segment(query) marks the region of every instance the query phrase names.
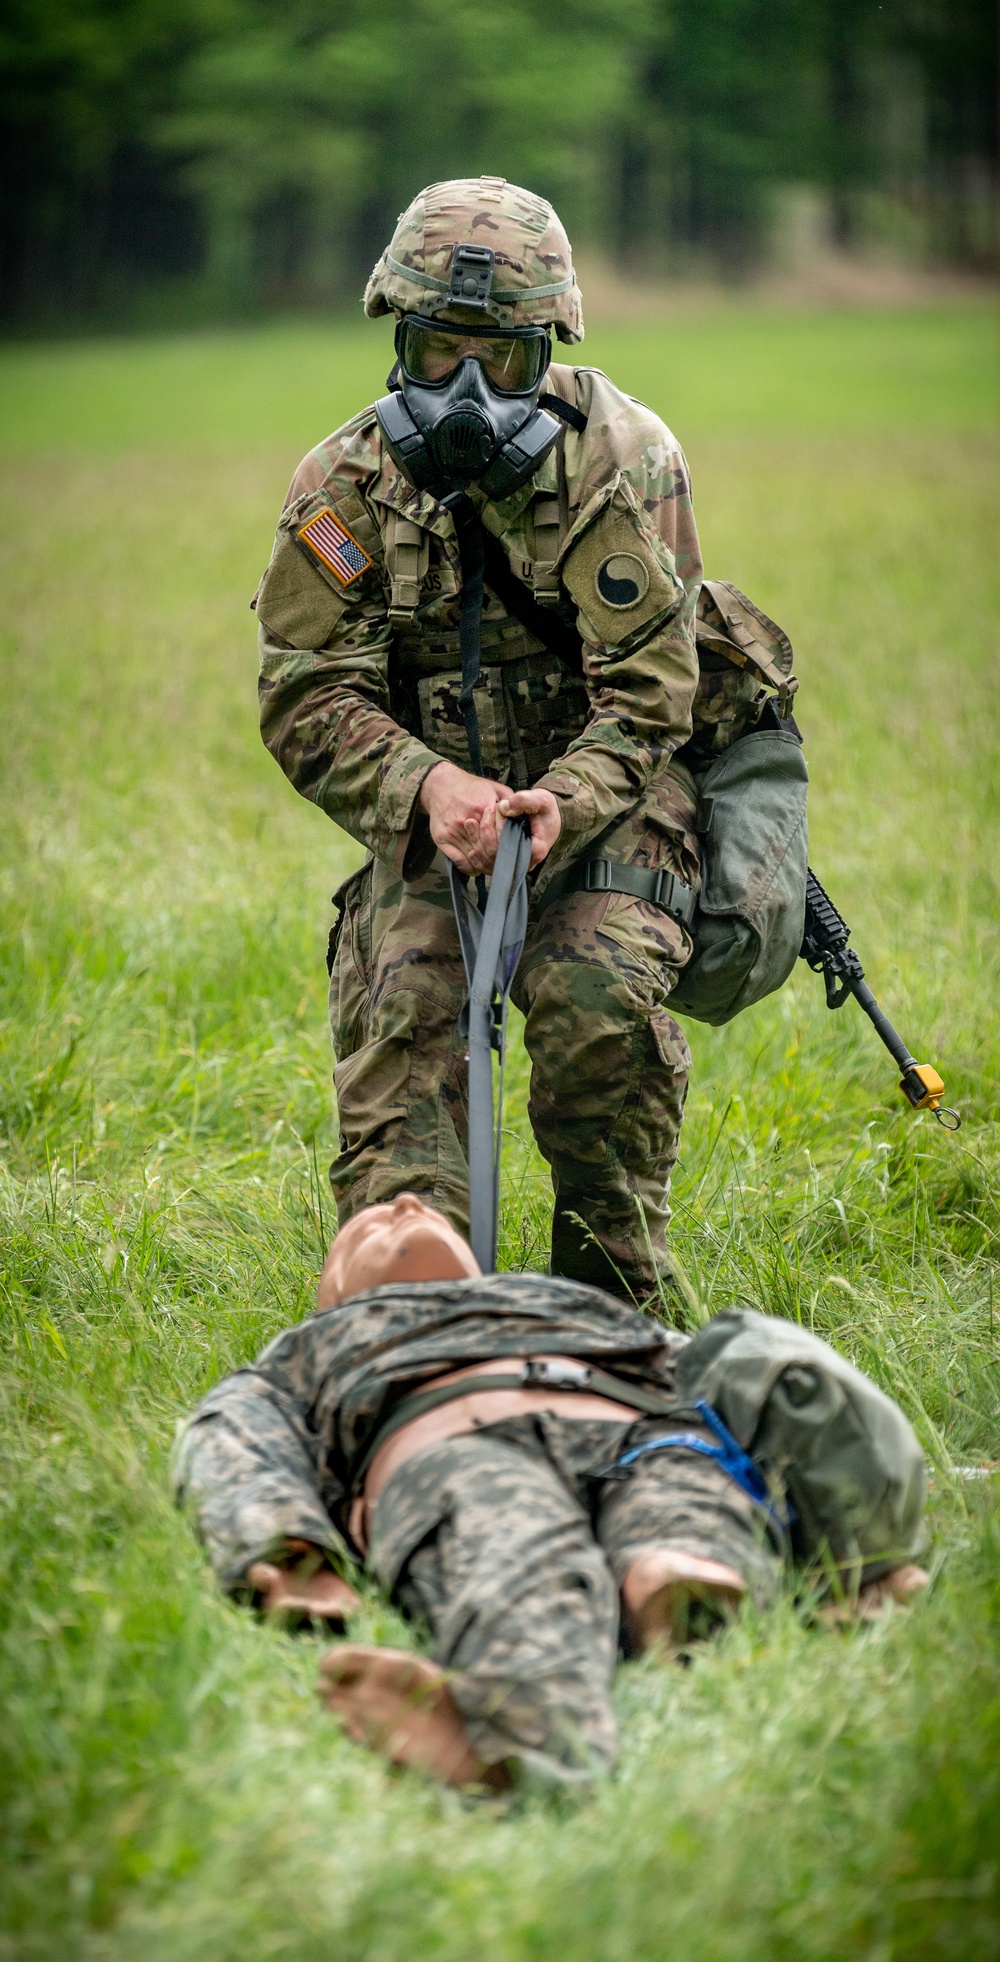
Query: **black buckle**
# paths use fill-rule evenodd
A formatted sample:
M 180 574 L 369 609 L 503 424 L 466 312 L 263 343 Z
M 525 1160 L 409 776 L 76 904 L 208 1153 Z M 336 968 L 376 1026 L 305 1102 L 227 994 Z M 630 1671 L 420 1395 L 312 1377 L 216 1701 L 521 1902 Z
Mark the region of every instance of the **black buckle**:
M 587 892 L 611 891 L 612 863 L 603 857 L 586 861 L 584 868 L 584 884 L 583 889 Z
M 694 912 L 694 889 L 666 868 L 661 868 L 658 874 L 654 898 L 654 903 L 661 907 L 676 924 L 689 928 Z
M 526 1362 L 523 1381 L 529 1386 L 581 1391 L 589 1389 L 591 1379 L 590 1367 L 568 1357 L 563 1359 L 533 1358 Z

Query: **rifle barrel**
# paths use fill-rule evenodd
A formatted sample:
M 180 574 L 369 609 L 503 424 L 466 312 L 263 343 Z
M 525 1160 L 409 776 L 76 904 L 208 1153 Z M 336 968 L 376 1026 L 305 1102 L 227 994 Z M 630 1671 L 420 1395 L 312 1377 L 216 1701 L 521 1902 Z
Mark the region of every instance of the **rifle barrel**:
M 846 984 L 872 1023 L 882 1041 L 904 1074 L 917 1066 L 916 1060 L 909 1051 L 905 1043 L 881 1009 L 872 991 L 864 981 L 853 982 L 848 980 Z

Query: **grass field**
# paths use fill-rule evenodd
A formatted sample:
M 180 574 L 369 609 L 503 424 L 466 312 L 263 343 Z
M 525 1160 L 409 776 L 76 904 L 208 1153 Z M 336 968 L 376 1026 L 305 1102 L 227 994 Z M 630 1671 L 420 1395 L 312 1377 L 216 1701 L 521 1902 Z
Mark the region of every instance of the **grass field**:
M 675 1192 L 675 1236 L 690 1324 L 739 1297 L 816 1326 L 901 1400 L 931 1462 L 934 1588 L 909 1615 L 846 1637 L 805 1628 L 790 1600 L 735 1627 L 686 1672 L 644 1662 L 619 1672 L 624 1752 L 616 1779 L 575 1813 L 533 1800 L 500 1817 L 386 1771 L 340 1736 L 313 1697 L 318 1643 L 260 1627 L 217 1595 L 165 1482 L 174 1422 L 218 1376 L 306 1311 L 332 1218 L 324 1172 L 333 1144 L 322 959 L 330 894 L 357 851 L 286 786 L 255 735 L 253 622 L 247 609 L 298 454 L 382 386 L 390 346 L 366 326 L 8 350 L 0 360 L 4 519 L 0 1236 L 4 1338 L 0 1573 L 0 1957 L 117 1962 L 474 1962 L 826 1962 L 995 1957 L 1000 1949 L 1000 1520 L 998 1481 L 959 1473 L 1000 1459 L 998 685 L 995 326 L 985 310 L 875 315 L 729 313 L 592 337 L 585 354 L 665 414 L 689 450 L 708 570 L 743 585 L 793 636 L 812 779 L 812 861 L 850 920 L 874 987 L 921 1060 L 937 1062 L 965 1122 L 956 1139 L 902 1105 L 891 1064 L 854 1008 L 829 1016 L 819 980 L 800 966 L 784 991 L 725 1030 L 690 1029 L 696 1069 Z M 504 1211 L 505 1264 L 544 1260 L 545 1180 L 526 1134 L 524 1058 L 515 1053 Z M 416 1640 L 372 1594 L 354 1632 Z

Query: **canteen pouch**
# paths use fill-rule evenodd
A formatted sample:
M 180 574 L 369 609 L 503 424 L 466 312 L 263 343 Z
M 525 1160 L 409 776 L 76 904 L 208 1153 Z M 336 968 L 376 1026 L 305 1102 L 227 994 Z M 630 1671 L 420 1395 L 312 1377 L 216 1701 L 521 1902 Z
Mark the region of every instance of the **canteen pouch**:
M 817 1336 L 794 1323 L 744 1308 L 720 1313 L 680 1352 L 675 1391 L 684 1404 L 707 1400 L 768 1480 L 779 1480 L 795 1512 L 790 1534 L 795 1557 L 806 1563 L 833 1565 L 857 1587 L 918 1556 L 924 1545 L 925 1470 L 919 1443 L 908 1421 L 892 1399 Z
M 800 952 L 804 927 L 808 841 L 806 811 L 808 774 L 798 734 L 777 726 L 759 727 L 742 736 L 703 770 L 694 770 L 700 793 L 698 827 L 701 834 L 702 870 L 697 909 L 690 929 L 695 949 L 670 998 L 671 1011 L 719 1026 L 784 984 Z

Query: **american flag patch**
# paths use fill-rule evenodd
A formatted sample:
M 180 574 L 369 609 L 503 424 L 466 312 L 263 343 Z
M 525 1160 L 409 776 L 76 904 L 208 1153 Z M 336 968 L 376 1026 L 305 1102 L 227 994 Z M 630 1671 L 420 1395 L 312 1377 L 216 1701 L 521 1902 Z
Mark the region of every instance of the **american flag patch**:
M 298 539 L 332 571 L 343 585 L 350 585 L 372 564 L 372 560 L 337 517 L 328 509 L 323 509 L 298 530 Z

